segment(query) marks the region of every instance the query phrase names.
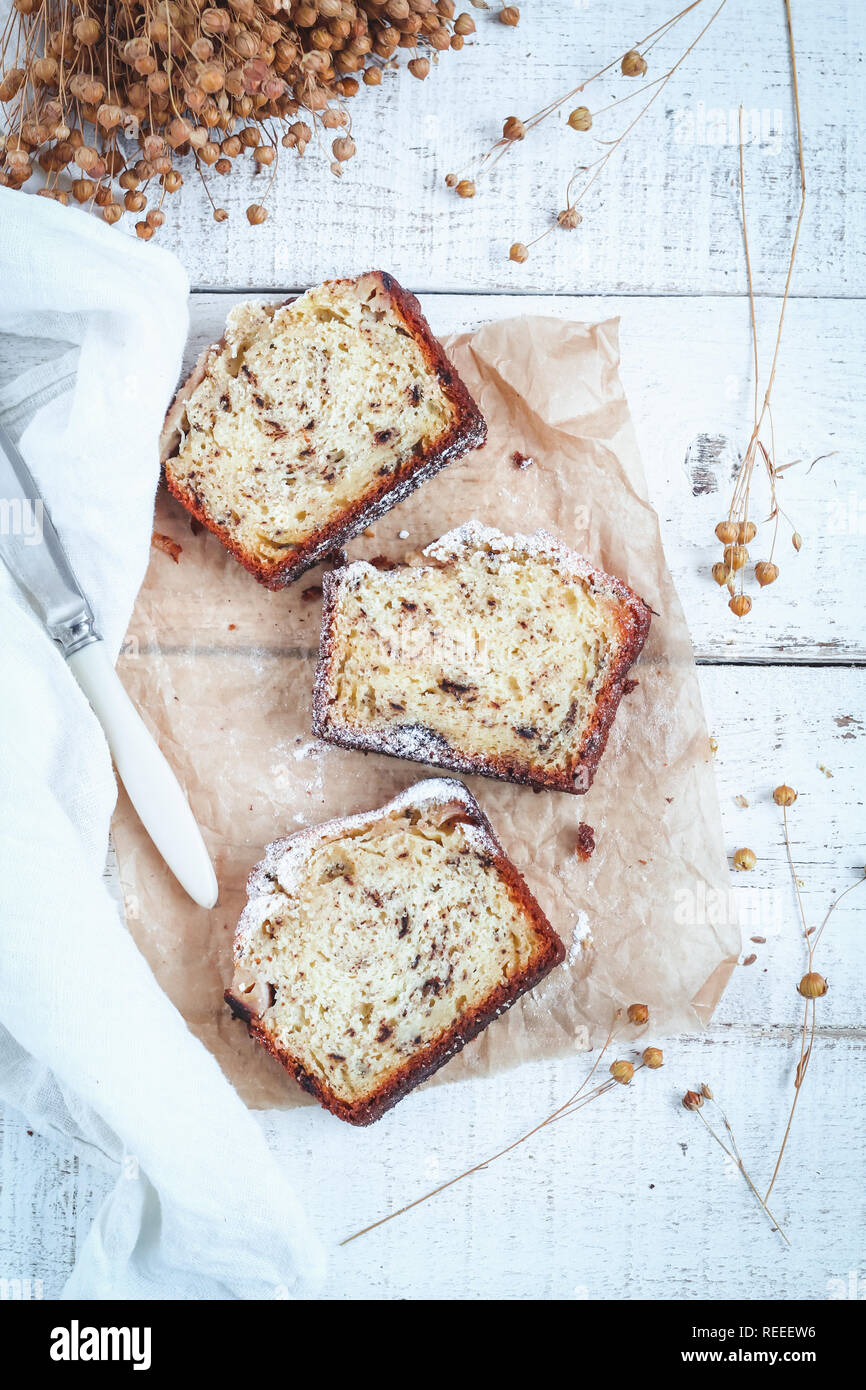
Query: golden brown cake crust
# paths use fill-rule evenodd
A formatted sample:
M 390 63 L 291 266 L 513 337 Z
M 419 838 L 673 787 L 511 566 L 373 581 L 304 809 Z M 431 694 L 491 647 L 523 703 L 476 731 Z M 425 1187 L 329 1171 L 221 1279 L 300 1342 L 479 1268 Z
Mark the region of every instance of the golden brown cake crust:
M 228 988 L 223 995 L 232 1012 L 246 1023 L 250 1034 L 294 1077 L 298 1084 L 341 1120 L 361 1126 L 373 1123 L 408 1093 L 446 1063 L 565 958 L 565 948 L 513 862 L 507 857 L 490 823 L 467 788 L 453 779 L 441 779 L 441 786 L 453 789 L 451 795 L 459 795 L 466 822 L 478 828 L 484 835 L 494 866 L 514 902 L 531 920 L 539 945 L 526 967 L 506 985 L 500 985 L 471 1009 L 467 1009 L 444 1034 L 417 1052 L 389 1076 L 376 1092 L 356 1102 L 347 1102 L 337 1095 L 319 1078 L 310 1074 L 295 1056 L 276 1045 L 248 1005 Z
M 334 621 L 340 594 L 341 569 L 327 572 L 322 577 L 323 597 L 320 649 L 313 696 L 312 725 L 315 735 L 352 751 L 376 752 L 438 767 L 466 775 L 478 775 L 547 790 L 583 795 L 591 786 L 620 703 L 639 682 L 629 679 L 630 668 L 639 656 L 649 632 L 652 609 L 622 581 L 590 565 L 583 557 L 576 556 L 586 573 L 614 587 L 623 604 L 619 627 L 620 647 L 580 747 L 575 771 L 527 765 L 496 754 L 476 754 L 452 747 L 439 732 L 425 729 L 423 738 L 406 741 L 390 739 L 388 729 L 352 730 L 332 720 L 328 694 L 335 651 Z
M 225 527 L 218 525 L 192 490 L 184 487 L 165 470 L 168 491 L 202 524 L 216 536 L 226 548 L 264 587 L 275 590 L 285 587 L 336 549 L 361 532 L 444 467 L 485 442 L 487 427 L 480 411 L 428 325 L 417 298 L 403 288 L 386 272 L 374 271 L 361 278 L 375 278 L 387 294 L 419 348 L 430 371 L 436 375 L 444 395 L 454 407 L 453 423 L 429 448 L 418 448 L 394 473 L 375 482 L 340 515 L 274 563 L 266 564 L 236 541 Z M 202 378 L 211 356 L 221 350 L 225 342 L 223 337 L 200 357 L 190 376 L 179 389 L 167 413 L 162 458 L 163 464 L 177 453 L 179 446 L 177 423 L 183 414 L 183 402 Z M 330 283 L 337 285 L 354 283 L 353 278 Z M 280 307 L 293 303 L 295 298 L 288 298 Z

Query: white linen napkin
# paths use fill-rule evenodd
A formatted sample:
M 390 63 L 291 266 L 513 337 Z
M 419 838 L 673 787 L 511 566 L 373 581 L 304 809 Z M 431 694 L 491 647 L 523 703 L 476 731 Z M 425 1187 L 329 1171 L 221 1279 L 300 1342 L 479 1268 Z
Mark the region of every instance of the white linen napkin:
M 323 1274 L 323 1253 L 307 1226 L 285 1167 L 268 1150 L 261 1130 L 156 982 L 131 939 L 102 878 L 116 787 L 107 744 L 86 699 L 4 566 L 0 566 L 0 1097 L 22 1111 L 33 1127 L 116 1171 L 117 1181 L 84 1245 L 64 1296 L 84 1298 L 286 1298 L 313 1293 Z M 158 467 L 157 436 L 179 369 L 187 328 L 187 279 L 174 256 L 121 234 L 83 212 L 0 188 L 0 330 L 4 361 L 17 360 L 40 338 L 44 362 L 11 383 L 0 380 L 0 417 L 17 436 L 112 655 L 116 657 L 147 562 Z M 0 498 L 0 526 L 25 525 Z

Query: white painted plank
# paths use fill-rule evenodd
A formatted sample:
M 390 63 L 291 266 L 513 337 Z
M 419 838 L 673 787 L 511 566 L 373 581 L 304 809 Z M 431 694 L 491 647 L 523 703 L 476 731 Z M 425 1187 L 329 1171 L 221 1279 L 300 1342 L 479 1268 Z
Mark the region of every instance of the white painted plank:
M 728 854 L 743 846 L 753 849 L 759 861 L 752 872 L 733 872 L 732 881 L 742 927 L 743 955 L 757 954 L 754 964 L 738 969 L 714 1019 L 714 1030 L 786 1028 L 796 1015 L 794 990 L 806 964 L 784 845 L 781 812 L 771 798 L 772 789 L 784 781 L 800 794 L 789 814 L 791 842 L 809 925 L 819 925 L 833 898 L 863 874 L 866 858 L 863 784 L 866 767 L 866 670 L 773 667 L 701 667 L 699 674 L 709 728 L 719 744 L 715 764 Z M 844 900 L 822 938 L 818 966 L 834 986 L 822 1004 L 822 1023 L 838 1030 L 857 1030 L 866 1016 L 866 884 Z M 766 936 L 766 943 L 752 943 L 752 936 Z
M 0 1281 L 9 1280 L 13 1287 L 5 1295 L 0 1282 L 0 1298 L 16 1296 L 15 1281 L 19 1281 L 22 1294 L 34 1299 L 56 1298 L 74 1263 L 75 1253 L 83 1242 L 109 1185 L 106 1174 L 78 1158 L 70 1149 L 58 1148 L 31 1130 L 19 1113 L 0 1108 Z
M 727 845 L 753 847 L 759 866 L 732 884 L 747 918 L 745 935 L 762 934 L 767 942 L 747 945 L 759 960 L 737 970 L 707 1035 L 664 1041 L 667 1067 L 535 1140 L 517 1155 L 333 1258 L 328 1297 L 656 1297 L 776 1296 L 824 1299 L 840 1290 L 831 1280 L 865 1279 L 860 1238 L 864 1218 L 861 1158 L 866 1131 L 863 1091 L 863 930 L 866 896 L 851 895 L 828 927 L 819 958 L 831 987 L 821 1007 L 821 1034 L 778 1196 L 778 1216 L 789 1226 L 795 1249 L 784 1252 L 723 1157 L 677 1099 L 685 1088 L 706 1079 L 726 1105 L 745 1153 L 765 1179 L 782 1129 L 796 1058 L 792 1041 L 800 1008 L 794 990 L 802 959 L 776 808 L 767 798 L 773 783 L 784 778 L 801 792 L 791 819 L 809 917 L 817 916 L 853 875 L 862 858 L 865 671 L 716 667 L 700 670 L 710 725 L 719 743 L 716 765 Z M 486 1156 L 537 1120 L 570 1092 L 587 1063 L 576 1059 L 537 1065 L 490 1080 L 426 1088 L 366 1132 L 345 1127 L 315 1107 L 261 1118 L 329 1239 L 340 1237 Z M 8 1113 L 0 1127 L 0 1278 L 42 1278 L 46 1296 L 56 1296 L 105 1187 L 102 1177 L 26 1133 L 21 1119 Z
M 864 1100 L 855 1080 L 863 1055 L 863 1042 L 820 1040 L 772 1207 L 793 1242 L 788 1252 L 752 1199 L 739 1175 L 680 1100 L 685 1090 L 706 1081 L 723 1103 L 757 1182 L 768 1183 L 789 1100 L 796 1055 L 786 1044 L 707 1039 L 666 1044 L 664 1069 L 639 1075 L 629 1091 L 618 1090 L 533 1139 L 507 1158 L 333 1255 L 327 1293 L 331 1297 L 560 1299 L 768 1297 L 826 1299 L 854 1272 L 862 1295 L 864 1279 L 861 1238 L 865 1201 L 857 1145 L 863 1133 Z M 323 1232 L 342 1238 L 494 1153 L 564 1101 L 587 1072 L 578 1061 L 497 1078 L 481 1096 L 476 1088 L 451 1095 L 447 1107 L 429 1093 L 383 1120 L 383 1132 L 336 1133 L 327 1116 L 312 1109 L 273 1118 L 271 1135 L 291 1145 L 294 1166 Z M 633 1049 L 621 1042 L 613 1055 L 633 1056 Z
M 476 327 L 487 320 L 525 312 L 590 321 L 619 315 L 623 381 L 638 436 L 652 500 L 660 518 L 666 551 L 700 661 L 852 662 L 866 660 L 866 610 L 860 599 L 860 570 L 866 526 L 863 455 L 866 354 L 861 301 L 799 300 L 789 303 L 774 397 L 773 417 L 779 462 L 804 461 L 784 474 L 779 497 L 805 539 L 798 556 L 784 531 L 776 558 L 783 571 L 777 584 L 761 592 L 748 619 L 736 621 L 709 572 L 720 551 L 712 530 L 728 509 L 731 464 L 747 438 L 751 407 L 751 377 L 747 299 L 736 297 L 657 297 L 581 296 L 423 295 L 423 306 L 436 333 L 443 334 Z M 198 294 L 191 299 L 192 330 L 186 356 L 188 366 L 202 345 L 220 336 L 229 309 L 242 295 Z M 0 382 L 40 360 L 42 344 L 0 339 Z M 781 301 L 770 297 L 758 303 L 762 362 L 769 357 Z M 752 548 L 755 560 L 766 554 L 770 528 L 765 526 Z M 759 483 L 755 495 L 758 519 L 766 515 L 767 488 Z M 690 447 L 702 435 L 709 441 L 700 458 Z M 829 454 L 810 471 L 810 461 Z
M 733 452 L 743 448 L 750 421 L 751 393 L 748 305 L 746 298 L 565 296 L 423 295 L 423 306 L 435 331 L 442 334 L 475 327 L 488 320 L 524 312 L 590 321 L 620 315 L 621 371 L 668 557 L 700 661 L 848 662 L 866 660 L 866 610 L 860 598 L 863 545 L 866 534 L 866 492 L 863 481 L 864 403 L 866 399 L 866 339 L 862 331 L 863 301 L 799 300 L 789 303 L 773 408 L 778 461 L 804 460 L 783 475 L 779 497 L 805 539 L 798 556 L 783 532 L 777 558 L 783 573 L 776 584 L 760 593 L 750 617 L 736 621 L 709 572 L 720 551 L 712 530 L 727 512 Z M 220 336 L 230 306 L 245 295 L 199 294 L 191 299 L 192 329 L 187 354 L 188 366 L 202 345 Z M 0 338 L 0 382 L 40 360 L 42 344 Z M 771 347 L 781 301 L 769 298 L 759 302 L 760 343 L 766 356 Z M 701 464 L 688 450 L 699 435 L 711 441 Z M 757 518 L 766 515 L 767 489 L 756 487 Z M 769 526 L 752 547 L 754 559 L 766 554 Z M 810 471 L 809 462 L 829 454 Z
M 757 288 L 773 294 L 781 289 L 797 203 L 793 114 L 783 5 L 732 1 L 613 159 L 586 202 L 583 227 L 551 235 L 522 267 L 507 261 L 508 245 L 543 231 L 563 205 L 565 183 L 576 164 L 597 157 L 603 147 L 552 118 L 500 163 L 473 201 L 462 201 L 444 187 L 445 174 L 490 146 L 511 113 L 525 118 L 594 73 L 676 10 L 667 0 L 619 0 L 619 4 L 524 5 L 519 28 L 511 30 L 474 10 L 479 36 L 459 54 L 447 53 L 425 82 L 391 72 L 378 90 L 364 88 L 350 106 L 358 153 L 339 184 L 328 171 L 328 144 L 298 160 L 287 150 L 269 200 L 270 218 L 261 228 L 249 228 L 243 210 L 263 193 L 264 182 L 241 167 L 228 178 L 212 177 L 213 196 L 231 212 L 227 223 L 216 225 L 201 183 L 191 170 L 159 237 L 178 253 L 198 287 L 298 286 L 336 274 L 382 266 L 419 289 L 523 292 L 728 293 L 745 288 L 736 184 L 736 111 L 741 102 L 757 123 L 758 143 L 747 150 L 751 239 Z M 810 201 L 793 292 L 805 295 L 858 295 L 866 291 L 866 246 L 857 231 L 864 223 L 863 122 L 850 117 L 861 102 L 858 63 L 864 40 L 864 9 L 859 0 L 816 5 L 795 0 L 793 8 L 799 50 L 801 100 L 808 161 Z M 685 47 L 675 35 L 652 50 L 648 78 L 664 73 Z M 595 110 L 635 88 L 615 74 L 587 94 Z M 596 133 L 610 140 L 630 119 L 639 97 L 597 122 Z M 692 36 L 699 26 L 697 14 L 685 22 Z
M 735 620 L 709 572 L 721 549 L 713 536 L 715 523 L 726 516 L 730 492 L 730 451 L 689 472 L 687 453 L 697 435 L 729 439 L 737 450 L 745 446 L 751 419 L 750 346 L 747 299 L 731 298 L 538 297 L 529 302 L 509 296 L 424 295 L 421 303 L 435 331 L 442 335 L 521 312 L 591 321 L 621 315 L 622 375 L 646 469 L 651 500 L 659 513 L 667 556 L 686 614 L 699 660 L 711 661 L 854 661 L 866 659 L 866 612 L 860 598 L 859 572 L 866 528 L 866 492 L 862 481 L 866 355 L 861 303 L 836 300 L 790 302 L 772 409 L 778 461 L 805 461 L 783 475 L 779 497 L 805 539 L 799 556 L 792 550 L 789 531 L 782 532 L 777 557 L 782 573 L 776 585 L 761 592 L 748 619 Z M 189 363 L 205 343 L 219 337 L 231 305 L 246 296 L 205 294 L 193 296 Z M 781 301 L 769 298 L 759 304 L 759 341 L 769 356 Z M 756 484 L 755 517 L 766 516 L 767 488 Z M 752 547 L 754 560 L 766 554 L 758 539 Z M 811 459 L 831 453 L 809 473 Z M 760 533 L 768 545 L 770 527 Z
M 474 299 L 431 295 L 424 307 L 442 334 L 525 306 L 476 291 L 647 294 L 647 299 L 538 300 L 531 311 L 588 318 L 623 312 L 623 372 L 666 545 L 701 659 L 713 661 L 851 661 L 865 658 L 859 567 L 866 513 L 859 473 L 864 375 L 860 304 L 834 304 L 829 297 L 864 295 L 862 123 L 848 118 L 859 102 L 857 55 L 863 44 L 864 8 L 855 0 L 813 7 L 794 0 L 811 195 L 794 293 L 828 298 L 792 302 L 775 410 L 780 459 L 839 451 L 811 474 L 791 469 L 784 492 L 807 544 L 748 622 L 732 629 L 706 574 L 714 549 L 705 543 L 725 491 L 712 467 L 698 480 L 711 489 L 694 497 L 684 458 L 695 434 L 743 437 L 748 408 L 748 325 L 743 299 L 652 299 L 655 294 L 727 296 L 744 290 L 732 145 L 681 142 L 688 123 L 745 102 L 774 133 L 746 153 L 756 284 L 767 295 L 780 287 L 796 203 L 783 6 L 728 6 L 715 33 L 681 71 L 606 175 L 579 231 L 553 235 L 522 268 L 505 260 L 508 242 L 544 227 L 579 137 L 550 126 L 520 148 L 472 203 L 461 203 L 442 188 L 443 173 L 496 137 L 502 116 L 531 111 L 606 61 L 670 11 L 665 4 L 649 17 L 644 0 L 622 0 L 618 6 L 523 7 L 521 27 L 511 32 L 477 11 L 479 41 L 420 85 L 403 74 L 353 106 L 359 158 L 338 187 L 321 159 L 285 163 L 266 226 L 251 231 L 242 217 L 250 186 L 237 175 L 219 187 L 232 219 L 220 229 L 192 178 L 160 239 L 179 253 L 200 287 L 295 286 L 377 263 L 417 290 L 471 289 Z M 795 1244 L 787 1255 L 694 1117 L 677 1105 L 681 1090 L 705 1078 L 724 1100 L 757 1177 L 766 1177 L 791 1092 L 800 944 L 770 786 L 783 776 L 802 793 L 792 818 L 809 913 L 817 913 L 857 868 L 862 820 L 864 674 L 787 668 L 703 668 L 709 722 L 720 743 L 717 765 L 727 843 L 752 845 L 760 862 L 734 886 L 748 915 L 758 887 L 756 963 L 738 969 L 708 1035 L 666 1043 L 667 1067 L 633 1092 L 618 1092 L 508 1160 L 333 1259 L 329 1297 L 496 1297 L 825 1297 L 866 1286 L 859 1232 L 863 1230 L 862 902 L 854 894 L 828 930 L 821 957 L 832 988 L 822 1006 L 823 1029 L 777 1201 Z M 351 1131 L 315 1108 L 264 1119 L 329 1237 L 338 1237 L 493 1151 L 562 1098 L 585 1065 L 579 1059 L 417 1094 L 370 1132 Z M 104 1179 L 6 1117 L 0 1118 L 0 1278 L 42 1280 L 45 1296 L 56 1296 L 105 1189 Z M 218 332 L 229 301 L 204 296 L 193 305 L 197 341 Z M 764 342 L 776 305 L 761 305 Z
M 564 1101 L 587 1072 L 585 1060 L 536 1065 L 492 1080 L 418 1093 L 367 1131 L 345 1126 L 313 1105 L 262 1119 L 331 1252 L 325 1296 L 330 1299 L 700 1299 L 733 1297 L 826 1299 L 866 1288 L 861 1235 L 865 1216 L 861 1158 L 866 1122 L 862 1077 L 866 1048 L 862 1040 L 819 1038 L 773 1207 L 793 1243 L 790 1252 L 772 1231 L 733 1167 L 679 1100 L 686 1089 L 707 1081 L 724 1104 L 756 1181 L 768 1182 L 790 1098 L 797 1053 L 787 1041 L 710 1037 L 664 1043 L 665 1068 L 639 1074 L 629 1091 L 619 1089 L 535 1138 L 506 1159 L 341 1251 L 338 1240 L 496 1152 Z M 0 1278 L 41 1280 L 44 1297 L 57 1297 L 107 1185 L 99 1174 L 69 1178 L 68 1165 L 44 1140 L 29 1138 L 17 1117 L 7 1116 L 0 1132 Z M 632 1055 L 621 1043 L 614 1055 Z

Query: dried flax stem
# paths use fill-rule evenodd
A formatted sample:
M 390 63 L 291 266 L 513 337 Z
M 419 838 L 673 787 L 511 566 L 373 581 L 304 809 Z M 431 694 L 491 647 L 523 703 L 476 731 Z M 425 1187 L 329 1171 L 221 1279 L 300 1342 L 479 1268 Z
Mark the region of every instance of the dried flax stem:
M 527 243 L 514 242 L 509 253 L 510 260 L 520 263 L 527 261 L 530 247 L 540 243 L 556 226 L 568 230 L 576 228 L 582 220 L 576 206 L 586 195 L 623 142 L 660 95 L 676 72 L 694 50 L 725 6 L 728 0 L 720 0 L 710 18 L 680 56 L 665 73 L 592 113 L 583 106 L 571 113 L 568 123 L 574 130 L 587 131 L 592 127 L 593 119 L 634 98 L 655 89 L 638 113 L 614 140 L 600 142 L 609 146 L 600 156 L 575 170 L 566 188 L 566 206 L 557 216 L 553 224 Z M 643 77 L 647 67 L 645 56 L 689 14 L 707 1 L 692 0 L 689 4 L 642 39 L 631 49 L 613 60 L 565 94 L 549 103 L 524 121 L 514 116 L 508 117 L 504 123 L 502 136 L 482 155 L 469 161 L 464 168 L 481 172 L 494 166 L 514 145 L 580 93 L 619 64 L 624 77 Z M 463 198 L 475 197 L 476 187 L 473 179 L 450 173 L 444 181 Z M 577 198 L 572 201 L 572 188 L 580 176 L 588 176 Z
M 800 1053 L 795 1075 L 794 1094 L 782 1140 L 771 1179 L 765 1195 L 765 1201 L 769 1198 L 777 1179 L 790 1135 L 800 1093 L 812 1055 L 816 1029 L 816 998 L 821 996 L 805 997 L 800 1043 Z M 785 848 L 808 952 L 808 975 L 803 979 L 809 979 L 813 974 L 814 956 L 822 934 L 832 914 L 845 897 L 863 883 L 865 875 L 843 890 L 830 906 L 817 932 L 813 936 L 809 930 L 792 852 L 787 813 L 787 805 L 782 803 Z M 825 992 L 827 982 L 823 982 Z
M 759 359 L 755 302 L 748 235 L 746 209 L 743 146 L 743 108 L 741 104 L 738 111 L 738 143 L 739 177 L 743 239 L 747 276 L 753 356 L 754 381 L 753 386 L 753 429 L 758 421 Z
M 702 1110 L 698 1108 L 697 1112 L 711 1136 L 738 1168 L 755 1198 L 787 1245 L 791 1246 L 790 1241 L 781 1225 L 769 1209 L 766 1198 L 762 1198 L 748 1172 L 738 1150 L 732 1129 L 726 1115 L 720 1109 L 725 1127 L 731 1139 L 732 1149 L 727 1146 L 703 1114 Z
M 583 199 L 613 155 L 628 135 L 654 103 L 677 71 L 701 40 L 726 4 L 728 0 L 721 0 L 708 21 L 678 60 L 660 80 L 657 89 L 625 129 L 616 139 L 602 158 L 599 167 L 581 191 L 573 205 L 571 201 L 571 188 L 576 175 L 569 181 L 567 189 L 567 207 L 574 206 Z M 695 6 L 690 6 L 681 13 L 685 14 Z
M 524 133 L 534 128 L 552 115 L 568 102 L 581 93 L 592 83 L 613 69 L 621 60 L 623 55 L 618 55 L 603 67 L 562 96 L 550 102 L 523 122 Z M 688 14 L 702 4 L 705 0 L 693 0 L 687 6 L 637 43 L 634 47 L 643 52 L 647 51 L 674 26 Z M 494 163 L 516 143 L 514 139 L 504 135 L 482 156 L 469 162 L 466 168 L 476 167 L 479 173 L 490 163 Z M 607 111 L 663 80 L 658 77 L 640 89 L 621 98 L 601 110 Z
M 778 504 L 776 482 L 781 469 L 775 464 L 775 443 L 772 419 L 771 398 L 777 370 L 785 318 L 806 204 L 806 182 L 795 44 L 789 0 L 784 0 L 790 57 L 793 101 L 796 123 L 800 197 L 797 219 L 790 252 L 769 374 L 760 409 L 758 348 L 755 300 L 746 216 L 743 146 L 743 115 L 740 107 L 738 148 L 740 192 L 755 378 L 752 429 L 734 487 L 726 521 L 718 524 L 715 534 L 725 547 L 723 561 L 713 566 L 713 575 L 729 592 L 729 608 L 739 618 L 751 612 L 752 600 L 744 591 L 745 567 L 748 556 L 747 546 L 756 533 L 756 527 L 749 520 L 750 493 L 756 459 L 760 455 L 764 464 L 771 494 L 771 512 L 774 528 L 769 561 L 760 561 L 754 568 L 760 587 L 775 582 L 779 569 L 773 562 L 780 515 L 786 515 Z M 770 430 L 769 449 L 760 436 L 766 419 Z M 791 539 L 797 551 L 800 547 L 800 535 L 794 530 Z
M 756 430 L 760 427 L 764 415 L 769 409 L 771 395 L 776 373 L 786 310 L 795 264 L 806 203 L 806 183 L 796 55 L 790 5 L 790 0 L 785 0 L 786 20 L 789 42 L 794 106 L 796 123 L 798 159 L 800 182 L 800 201 L 797 220 L 790 254 L 770 374 L 764 399 L 764 404 Z
M 553 1123 L 576 1113 L 585 1106 L 621 1083 L 614 1078 L 603 1081 L 587 1093 L 586 1088 L 608 1049 L 614 1036 L 622 1011 L 617 1009 L 605 1041 L 596 1059 L 587 1075 L 571 1097 L 528 1131 L 491 1156 L 401 1207 L 342 1240 L 339 1245 L 344 1246 L 375 1229 L 395 1219 L 468 1177 L 487 1168 Z M 653 1064 L 654 1068 L 661 1065 L 661 1053 Z M 646 1063 L 640 1062 L 633 1070 L 642 1070 Z
M 501 1150 L 490 1157 L 474 1165 L 457 1176 L 450 1179 L 409 1203 L 351 1235 L 340 1242 L 341 1246 L 348 1244 L 365 1234 L 393 1220 L 466 1178 L 489 1167 L 500 1158 L 505 1156 L 556 1119 L 562 1118 L 567 1106 L 562 1106 L 555 1112 Z M 585 1104 L 616 1084 L 614 1081 L 602 1084 L 583 1098 L 569 1113 L 574 1113 Z

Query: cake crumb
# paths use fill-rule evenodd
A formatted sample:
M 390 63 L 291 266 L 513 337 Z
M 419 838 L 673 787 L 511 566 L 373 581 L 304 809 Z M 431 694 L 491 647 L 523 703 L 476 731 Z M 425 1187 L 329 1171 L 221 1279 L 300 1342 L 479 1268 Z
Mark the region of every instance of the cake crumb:
M 575 854 L 581 861 L 585 862 L 589 860 L 595 849 L 595 836 L 594 827 L 582 821 L 578 826 L 575 849 Z
M 175 563 L 179 563 L 179 557 L 182 552 L 182 546 L 168 535 L 154 531 L 152 535 L 151 543 L 153 547 L 159 550 L 170 557 Z
M 533 466 L 534 462 L 533 458 L 518 451 L 514 451 L 511 456 L 511 461 L 514 468 L 521 471 Z

